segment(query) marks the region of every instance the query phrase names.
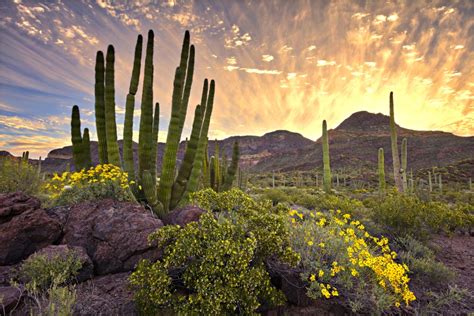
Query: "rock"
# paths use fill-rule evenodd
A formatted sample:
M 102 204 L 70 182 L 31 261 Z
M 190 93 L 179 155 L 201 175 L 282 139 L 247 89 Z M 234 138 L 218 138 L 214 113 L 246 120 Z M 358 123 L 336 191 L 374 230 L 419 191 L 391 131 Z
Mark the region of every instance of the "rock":
M 77 259 L 81 262 L 82 266 L 78 273 L 76 277 L 77 282 L 82 282 L 89 279 L 93 277 L 94 267 L 92 261 L 84 248 L 79 246 L 61 245 L 50 245 L 38 251 L 29 257 L 28 259 L 33 258 L 39 255 L 44 255 L 50 259 L 54 257 L 58 256 L 62 258 L 66 258 L 67 254 L 71 251 L 73 251 Z
M 19 289 L 14 287 L 8 286 L 0 286 L 0 312 L 4 311 L 6 313 L 10 312 L 13 309 L 18 306 L 22 297 L 22 291 Z
M 76 288 L 77 301 L 75 308 L 74 315 L 138 315 L 133 299 L 133 293 L 128 285 L 128 278 L 131 273 L 118 273 L 95 278 L 82 283 L 78 284 Z
M 170 212 L 164 217 L 163 222 L 168 225 L 177 225 L 184 226 L 191 222 L 199 221 L 200 216 L 207 211 L 195 206 L 186 206 L 186 207 L 174 210 Z
M 68 217 L 70 210 L 70 206 L 59 206 L 53 208 L 47 209 L 45 210 L 48 215 L 52 218 L 58 221 L 61 225 L 61 227 L 64 227 L 67 222 Z
M 21 192 L 10 193 L 0 194 L 0 224 L 10 221 L 13 217 L 23 213 L 30 210 L 40 209 L 40 202 L 37 198 L 31 197 Z
M 58 240 L 61 234 L 61 226 L 57 221 L 49 217 L 43 209 L 29 209 L 14 217 L 7 222 L 0 224 L 0 265 L 9 265 L 17 263 L 30 255 L 36 251 L 53 243 Z
M 106 199 L 98 202 L 88 202 L 75 205 L 71 209 L 64 230 L 64 234 L 61 243 L 73 246 L 81 246 L 85 248 L 89 256 L 93 261 L 96 274 L 101 275 L 128 271 L 132 270 L 141 258 L 147 258 L 151 260 L 157 260 L 161 254 L 156 247 L 148 245 L 147 236 L 164 225 L 161 221 L 141 206 L 137 204 Z
M 0 286 L 9 286 L 10 284 L 10 279 L 11 279 L 15 276 L 12 274 L 14 274 L 16 267 L 17 266 L 0 266 Z

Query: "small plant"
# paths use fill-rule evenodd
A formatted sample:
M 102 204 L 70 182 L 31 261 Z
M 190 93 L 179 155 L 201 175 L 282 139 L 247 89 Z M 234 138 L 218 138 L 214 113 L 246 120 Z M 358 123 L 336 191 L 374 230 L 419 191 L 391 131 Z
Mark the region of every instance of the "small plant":
M 253 314 L 263 301 L 274 306 L 284 303 L 284 295 L 271 284 L 269 275 L 265 267 L 265 261 L 271 257 L 275 257 L 289 264 L 295 265 L 300 257 L 289 246 L 289 236 L 284 224 L 284 218 L 265 209 L 268 205 L 255 202 L 238 190 L 232 190 L 219 194 L 209 189 L 198 193 L 192 198 L 201 201 L 200 206 L 219 207 L 214 199 L 222 197 L 224 202 L 217 216 L 210 212 L 203 214 L 198 222 L 191 223 L 182 228 L 178 226 L 166 226 L 149 236 L 150 242 L 157 242 L 159 247 L 164 247 L 162 259 L 154 263 L 145 260 L 141 261 L 131 277 L 131 284 L 136 288 L 136 300 L 144 313 L 157 313 L 160 308 L 170 308 L 177 313 L 188 314 L 219 315 L 232 313 Z
M 76 254 L 72 249 L 64 254 L 57 254 L 52 256 L 48 256 L 44 254 L 36 254 L 27 259 L 18 269 L 18 279 L 24 283 L 26 303 L 30 310 L 31 314 L 54 316 L 59 315 L 63 316 L 72 315 L 76 299 L 76 295 L 74 286 L 70 284 L 74 279 L 82 265 Z M 13 285 L 16 285 L 20 290 L 18 283 L 14 282 Z
M 28 159 L 17 159 L 9 157 L 0 157 L 0 193 L 4 193 L 20 191 L 25 193 L 34 195 L 38 193 L 42 185 L 42 181 L 37 168 L 28 163 Z
M 120 168 L 110 164 L 98 165 L 89 169 L 82 169 L 81 171 L 72 173 L 66 172 L 60 175 L 54 174 L 53 178 L 47 183 L 45 187 L 51 198 L 53 205 L 65 205 L 103 198 L 113 198 L 122 201 L 133 201 L 134 199 L 129 186 L 134 184 L 134 180 L 129 182 L 127 173 L 123 172 Z

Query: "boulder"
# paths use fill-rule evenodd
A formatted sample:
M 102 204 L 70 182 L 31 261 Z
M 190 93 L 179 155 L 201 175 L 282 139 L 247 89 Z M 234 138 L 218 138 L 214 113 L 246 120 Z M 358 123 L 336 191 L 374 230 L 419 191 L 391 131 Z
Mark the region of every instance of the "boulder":
M 163 222 L 168 225 L 179 225 L 183 227 L 189 223 L 199 221 L 200 216 L 207 211 L 195 206 L 186 206 L 186 207 L 173 210 L 164 216 Z
M 30 255 L 36 251 L 53 243 L 59 239 L 61 235 L 61 227 L 59 222 L 49 217 L 43 209 L 29 209 L 13 217 L 7 222 L 0 224 L 0 265 L 9 265 L 17 263 Z
M 123 273 L 113 274 L 95 278 L 82 283 L 78 284 L 76 288 L 77 301 L 75 308 L 74 315 L 138 315 L 133 299 L 133 291 L 129 288 L 128 279 L 130 273 Z
M 87 202 L 75 205 L 71 207 L 64 229 L 64 235 L 60 243 L 72 246 L 80 246 L 86 249 L 87 253 L 94 263 L 95 274 L 102 275 L 129 271 L 133 270 L 135 266 L 141 258 L 147 258 L 151 260 L 157 260 L 161 254 L 157 248 L 148 244 L 147 238 L 149 234 L 162 227 L 163 223 L 151 213 L 138 204 L 108 199 L 96 202 Z
M 78 273 L 76 277 L 77 282 L 82 282 L 89 279 L 93 277 L 94 267 L 92 261 L 84 248 L 79 246 L 61 245 L 50 245 L 40 250 L 29 257 L 28 259 L 33 258 L 39 255 L 44 255 L 50 259 L 58 256 L 61 258 L 65 258 L 70 252 L 74 253 L 75 258 L 81 262 L 82 266 Z
M 0 224 L 10 221 L 13 217 L 23 213 L 27 211 L 38 209 L 40 208 L 40 202 L 37 198 L 31 197 L 21 192 L 14 192 L 10 193 L 0 194 Z

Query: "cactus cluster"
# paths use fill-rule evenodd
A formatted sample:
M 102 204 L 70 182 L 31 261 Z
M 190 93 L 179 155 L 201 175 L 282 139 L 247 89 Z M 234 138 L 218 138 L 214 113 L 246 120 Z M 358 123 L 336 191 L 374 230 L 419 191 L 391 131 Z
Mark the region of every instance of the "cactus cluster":
M 240 151 L 238 141 L 234 142 L 231 162 L 228 166 L 228 160 L 224 152 L 220 158 L 220 151 L 219 144 L 216 139 L 215 144 L 214 155 L 208 159 L 207 149 L 203 160 L 202 177 L 203 181 L 202 182 L 204 188 L 209 187 L 213 189 L 214 191 L 219 192 L 230 190 L 236 177 L 238 167 L 239 169 Z M 241 176 L 240 174 L 239 177 L 240 181 L 242 181 Z
M 74 105 L 72 109 L 71 122 L 71 137 L 73 157 L 74 165 L 76 170 L 80 170 L 91 166 L 91 157 L 90 142 L 89 129 L 85 128 L 82 134 L 81 128 L 80 113 L 78 105 Z
M 186 149 L 183 161 L 178 171 L 176 163 L 177 154 L 186 116 L 193 78 L 195 54 L 195 48 L 190 43 L 190 34 L 186 30 L 183 42 L 180 61 L 175 73 L 172 98 L 172 109 L 159 182 L 157 176 L 157 149 L 160 107 L 158 102 L 154 106 L 153 95 L 153 69 L 154 33 L 150 29 L 147 39 L 141 107 L 138 152 L 138 172 L 135 171 L 133 152 L 133 116 L 135 104 L 135 96 L 138 90 L 142 55 L 143 37 L 139 34 L 136 42 L 133 66 L 129 90 L 126 101 L 123 137 L 123 165 L 118 146 L 115 107 L 115 75 L 114 71 L 115 51 L 113 46 L 109 44 L 104 66 L 104 55 L 100 50 L 96 55 L 95 78 L 95 111 L 100 163 L 110 163 L 121 167 L 128 173 L 130 181 L 136 183 L 132 190 L 138 200 L 146 200 L 158 216 L 163 216 L 170 210 L 176 207 L 189 193 L 196 190 L 201 170 L 214 100 L 215 86 L 214 80 L 205 80 L 200 104 L 196 106 L 191 136 Z M 74 159 L 81 167 L 90 164 L 90 154 L 83 154 L 84 145 L 89 143 L 88 129 L 81 138 L 80 129 L 79 109 L 75 105 L 71 125 L 72 141 L 75 153 Z

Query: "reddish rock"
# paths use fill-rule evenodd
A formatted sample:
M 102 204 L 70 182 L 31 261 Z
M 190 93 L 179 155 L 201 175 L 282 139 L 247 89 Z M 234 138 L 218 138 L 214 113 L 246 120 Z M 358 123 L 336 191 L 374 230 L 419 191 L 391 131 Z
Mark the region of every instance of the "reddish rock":
M 19 289 L 14 287 L 8 286 L 0 286 L 0 312 L 4 312 L 7 313 L 9 312 L 18 306 L 22 297 L 22 291 Z
M 130 274 L 126 272 L 98 277 L 80 284 L 76 288 L 77 301 L 75 308 L 74 315 L 138 315 L 133 298 L 133 293 L 128 284 L 128 278 Z
M 61 245 L 50 245 L 40 250 L 29 257 L 28 259 L 40 255 L 44 255 L 50 259 L 58 256 L 64 258 L 72 251 L 77 260 L 81 262 L 82 266 L 78 273 L 76 277 L 77 282 L 82 282 L 89 279 L 93 277 L 94 267 L 92 261 L 84 248 L 79 246 Z
M 30 209 L 14 217 L 7 222 L 0 224 L 0 265 L 9 265 L 17 263 L 30 255 L 36 251 L 53 243 L 58 240 L 61 234 L 61 226 L 57 221 L 49 217 L 43 209 Z
M 64 234 L 61 243 L 76 246 L 83 246 L 94 264 L 96 274 L 101 275 L 120 272 L 131 271 L 142 257 L 152 260 L 159 259 L 160 253 L 155 247 L 149 245 L 147 239 L 148 235 L 163 226 L 162 222 L 148 211 L 138 204 L 107 199 L 97 202 L 86 202 L 71 207 L 64 229 Z
M 10 193 L 0 194 L 0 224 L 10 221 L 14 216 L 18 215 L 30 210 L 40 209 L 40 202 L 37 198 L 31 197 L 21 192 Z
M 200 216 L 207 211 L 195 206 L 186 206 L 186 207 L 174 210 L 169 213 L 164 217 L 163 222 L 168 225 L 177 225 L 184 226 L 191 222 L 199 221 Z

